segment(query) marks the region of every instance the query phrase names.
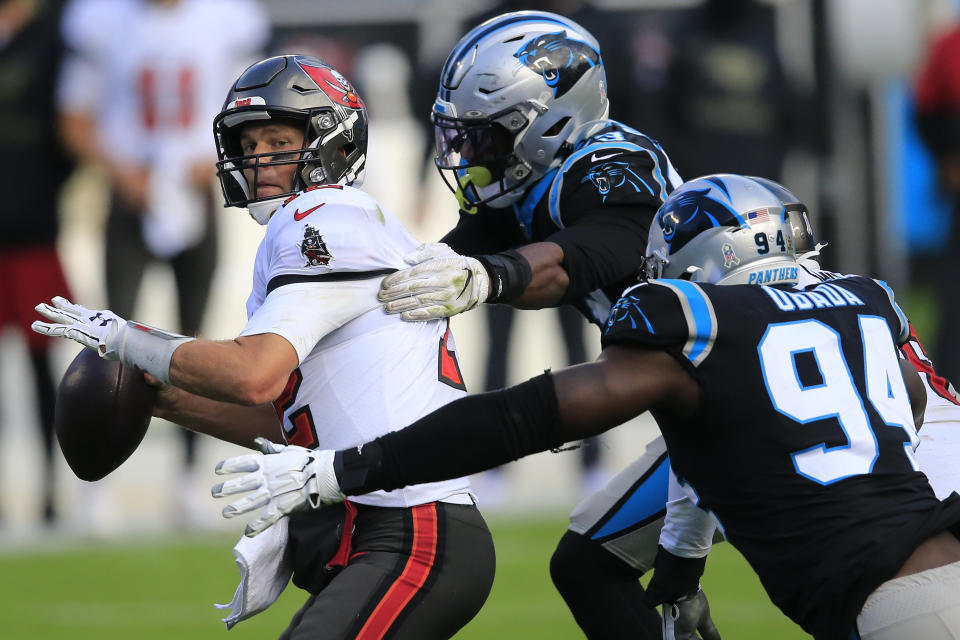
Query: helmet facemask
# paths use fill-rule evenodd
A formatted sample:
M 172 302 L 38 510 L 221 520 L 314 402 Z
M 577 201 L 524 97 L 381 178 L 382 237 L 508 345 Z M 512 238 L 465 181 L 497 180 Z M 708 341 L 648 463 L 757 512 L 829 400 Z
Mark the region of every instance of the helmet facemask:
M 433 112 L 432 119 L 435 130 L 435 163 L 448 188 L 463 199 L 462 204 L 466 206 L 491 203 L 505 195 L 525 186 L 532 173 L 530 165 L 518 157 L 515 152 L 516 139 L 527 124 L 527 118 L 515 108 L 490 117 L 467 118 L 463 119 L 449 117 Z

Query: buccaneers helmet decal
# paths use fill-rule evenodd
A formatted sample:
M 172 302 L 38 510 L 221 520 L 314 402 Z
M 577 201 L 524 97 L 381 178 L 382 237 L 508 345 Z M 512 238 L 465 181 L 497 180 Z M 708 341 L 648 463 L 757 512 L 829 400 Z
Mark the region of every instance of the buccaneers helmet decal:
M 344 76 L 331 67 L 312 66 L 302 61 L 297 61 L 300 67 L 334 103 L 352 109 L 364 109 L 364 103 Z

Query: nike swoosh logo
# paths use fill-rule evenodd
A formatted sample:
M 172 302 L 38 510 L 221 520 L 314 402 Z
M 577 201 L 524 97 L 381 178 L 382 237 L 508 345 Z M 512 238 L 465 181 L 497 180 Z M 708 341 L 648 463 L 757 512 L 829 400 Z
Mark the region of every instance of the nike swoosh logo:
M 317 209 L 325 205 L 327 203 L 322 203 L 318 205 L 306 210 L 302 213 L 298 210 L 296 210 L 293 217 L 296 222 L 301 220 Z
M 592 162 L 596 162 L 602 160 L 608 159 L 622 153 L 620 150 L 615 152 L 604 156 L 598 156 L 595 152 L 592 156 L 590 160 Z

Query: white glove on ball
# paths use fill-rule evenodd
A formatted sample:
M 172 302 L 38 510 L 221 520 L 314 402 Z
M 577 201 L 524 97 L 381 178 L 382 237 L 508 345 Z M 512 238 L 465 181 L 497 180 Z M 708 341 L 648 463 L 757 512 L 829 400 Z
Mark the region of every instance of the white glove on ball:
M 334 450 L 311 450 L 299 446 L 274 444 L 265 438 L 257 438 L 256 442 L 262 452 L 233 457 L 220 462 L 214 471 L 219 475 L 242 473 L 246 475 L 215 485 L 212 489 L 212 495 L 217 498 L 243 493 L 249 494 L 223 508 L 222 515 L 228 519 L 259 509 L 259 515 L 246 526 L 245 536 L 253 537 L 264 531 L 284 516 L 296 512 L 319 508 L 323 505 L 343 501 L 346 497 L 340 490 L 333 468 Z
M 31 327 L 34 331 L 43 335 L 72 339 L 86 347 L 97 350 L 102 357 L 113 360 L 120 360 L 118 332 L 127 322 L 108 310 L 91 310 L 72 302 L 58 295 L 51 300 L 52 304 L 42 303 L 35 306 L 36 311 L 52 322 L 33 321 Z
M 52 322 L 34 321 L 31 326 L 34 331 L 47 336 L 68 338 L 97 351 L 102 358 L 121 361 L 148 373 L 165 384 L 170 384 L 169 374 L 170 362 L 174 351 L 182 344 L 194 339 L 131 321 L 127 321 L 108 310 L 91 310 L 58 296 L 51 300 L 52 304 L 42 303 L 35 307 L 36 311 Z
M 484 266 L 476 259 L 459 255 L 443 243 L 426 243 L 404 257 L 404 261 L 412 266 L 386 277 L 381 283 L 378 299 L 384 303 L 384 310 L 390 314 L 399 313 L 404 321 L 422 321 L 449 317 L 471 309 L 489 298 L 489 277 Z

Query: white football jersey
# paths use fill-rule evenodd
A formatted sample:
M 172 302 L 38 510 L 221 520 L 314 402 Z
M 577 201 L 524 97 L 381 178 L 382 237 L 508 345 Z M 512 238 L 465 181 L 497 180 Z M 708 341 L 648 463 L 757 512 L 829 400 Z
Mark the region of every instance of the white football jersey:
M 248 323 L 240 335 L 272 333 L 282 336 L 296 349 L 300 364 L 275 404 L 288 443 L 309 447 L 340 449 L 356 446 L 406 426 L 439 407 L 466 394 L 448 320 L 409 323 L 384 312 L 376 296 L 382 276 L 407 266 L 401 257 L 420 244 L 391 213 L 369 195 L 352 187 L 317 186 L 290 199 L 272 215 L 256 257 L 253 288 L 247 303 Z M 360 503 L 378 506 L 409 506 L 437 500 L 470 503 L 469 480 L 461 479 L 412 486 L 390 492 L 379 491 L 350 499 Z
M 261 4 L 253 0 L 179 0 L 173 4 L 143 0 L 72 0 L 63 11 L 62 30 L 67 52 L 62 63 L 56 94 L 60 112 L 93 117 L 96 148 L 115 166 L 148 168 L 146 199 L 140 219 L 143 238 L 148 249 L 156 257 L 169 258 L 201 242 L 206 232 L 211 184 L 197 184 L 198 168 L 212 172 L 217 157 L 210 126 L 234 80 L 263 46 L 269 33 L 269 19 Z
M 932 363 L 918 339 L 911 324 L 908 339 L 901 346 L 901 353 L 917 368 L 926 391 L 927 401 L 923 424 L 919 432 L 920 442 L 915 453 L 920 469 L 926 474 L 938 497 L 943 499 L 953 491 L 960 491 L 960 469 L 954 460 L 960 451 L 960 398 L 950 381 L 937 374 Z M 822 270 L 815 261 L 807 259 L 799 261 L 802 268 L 798 270 L 799 276 L 798 287 L 844 276 Z
M 92 111 L 96 116 L 99 147 L 115 161 L 129 160 L 151 165 L 168 156 L 178 156 L 180 162 L 216 158 L 210 126 L 234 80 L 264 45 L 269 34 L 270 19 L 259 2 L 252 0 L 183 0 L 171 5 L 141 0 L 71 0 L 65 7 L 61 30 L 68 50 L 58 84 L 58 105 L 64 111 Z

